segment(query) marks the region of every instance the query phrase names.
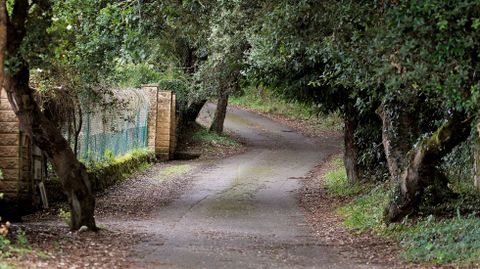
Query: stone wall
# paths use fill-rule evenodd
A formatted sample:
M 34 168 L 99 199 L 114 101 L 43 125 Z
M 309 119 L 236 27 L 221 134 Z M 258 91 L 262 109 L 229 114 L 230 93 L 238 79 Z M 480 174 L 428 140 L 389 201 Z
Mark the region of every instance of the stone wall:
M 143 89 L 150 92 L 151 98 L 151 112 L 149 116 L 148 141 L 149 148 L 154 151 L 159 160 L 167 160 L 172 159 L 176 145 L 176 98 L 175 93 L 168 91 L 160 91 L 157 85 L 144 85 Z
M 0 180 L 0 193 L 4 194 L 4 202 L 14 201 L 16 204 L 25 206 L 32 203 L 32 193 L 35 185 L 32 179 L 32 156 L 30 139 L 21 132 L 18 120 L 7 98 L 5 91 L 2 90 L 0 96 L 0 168 L 3 172 L 3 176 Z
M 7 98 L 6 93 L 2 90 L 0 97 L 0 168 L 3 172 L 3 178 L 0 179 L 0 193 L 4 193 L 4 199 L 0 201 L 0 216 L 7 211 L 13 212 L 20 215 L 24 212 L 28 212 L 36 208 L 41 202 L 39 192 L 39 183 L 44 181 L 44 165 L 43 154 L 38 148 L 34 147 L 26 135 L 23 134 L 17 118 Z M 146 85 L 141 88 L 149 93 L 150 97 L 150 111 L 148 117 L 148 148 L 151 149 L 159 160 L 167 160 L 172 159 L 176 145 L 176 98 L 174 93 L 170 91 L 160 91 L 158 86 L 154 85 Z

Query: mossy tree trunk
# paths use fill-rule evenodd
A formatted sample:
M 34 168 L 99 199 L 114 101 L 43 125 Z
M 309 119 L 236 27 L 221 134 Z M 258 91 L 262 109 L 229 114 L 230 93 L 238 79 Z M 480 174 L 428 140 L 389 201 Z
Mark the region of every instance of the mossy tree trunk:
M 178 52 L 183 60 L 183 64 L 185 74 L 191 77 L 196 73 L 198 68 L 197 63 L 198 60 L 196 54 L 197 53 L 196 48 L 190 46 L 185 40 L 181 39 L 177 41 L 179 50 Z M 189 124 L 195 122 L 200 112 L 207 101 L 207 99 L 203 99 L 199 100 L 195 100 L 189 104 L 185 99 L 185 108 L 180 108 L 182 112 L 180 116 L 180 128 L 184 127 Z
M 435 133 L 428 137 L 423 139 L 418 145 L 407 154 L 406 165 L 402 172 L 399 184 L 394 197 L 385 210 L 384 215 L 384 219 L 387 223 L 400 221 L 406 216 L 414 212 L 418 208 L 426 188 L 430 186 L 437 190 L 435 194 L 448 193 L 448 183 L 446 177 L 438 171 L 437 166 L 442 158 L 452 150 L 456 146 L 467 139 L 470 133 L 472 118 L 457 112 L 453 112 L 453 114 Z

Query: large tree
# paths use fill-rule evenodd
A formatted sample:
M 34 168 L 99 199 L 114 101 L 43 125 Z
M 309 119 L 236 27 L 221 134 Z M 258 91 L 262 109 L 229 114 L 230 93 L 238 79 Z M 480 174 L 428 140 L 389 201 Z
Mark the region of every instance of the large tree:
M 99 85 L 105 83 L 102 79 L 113 71 L 114 63 L 125 39 L 126 24 L 124 19 L 129 11 L 128 6 L 106 1 L 81 1 L 77 0 L 59 1 L 37 0 L 38 1 L 17 0 L 7 2 L 7 40 L 5 60 L 6 64 L 4 84 L 6 92 L 23 130 L 40 149 L 46 154 L 62 184 L 70 206 L 71 216 L 71 227 L 74 231 L 84 225 L 92 230 L 96 230 L 94 215 L 95 201 L 90 181 L 85 166 L 78 160 L 69 143 L 62 135 L 61 126 L 56 115 L 46 107 L 37 102 L 37 91 L 53 91 L 52 96 L 63 94 L 80 95 L 84 97 L 94 97 L 97 93 L 94 89 Z
M 68 142 L 62 135 L 56 124 L 49 119 L 40 108 L 34 96 L 34 91 L 30 86 L 30 63 L 33 59 L 29 57 L 32 52 L 42 48 L 45 43 L 45 39 L 36 39 L 38 46 L 32 48 L 31 38 L 46 36 L 46 31 L 50 24 L 52 17 L 51 3 L 46 0 L 40 0 L 31 2 L 27 0 L 15 0 L 10 8 L 7 20 L 6 69 L 4 84 L 9 100 L 16 114 L 25 133 L 30 136 L 32 140 L 47 156 L 53 165 L 56 173 L 61 180 L 70 205 L 71 215 L 71 229 L 78 229 L 82 226 L 86 226 L 92 230 L 97 230 L 94 217 L 95 202 L 90 181 L 85 166 L 77 160 Z
M 265 16 L 257 20 L 249 35 L 249 41 L 252 48 L 249 52 L 247 71 L 250 79 L 280 92 L 288 98 L 292 97 L 320 104 L 327 109 L 341 109 L 345 120 L 345 163 L 349 178 L 353 181 L 372 178 L 372 173 L 379 171 L 380 179 L 387 167 L 391 180 L 399 185 L 397 193 L 385 212 L 387 221 L 396 221 L 415 211 L 423 200 L 428 189 L 438 202 L 450 194 L 447 178 L 438 169 L 444 156 L 469 136 L 472 117 L 478 108 L 478 80 L 479 4 L 475 1 L 446 1 L 432 0 L 420 2 L 407 0 L 399 1 L 314 1 L 305 0 L 294 3 L 283 1 L 270 5 Z

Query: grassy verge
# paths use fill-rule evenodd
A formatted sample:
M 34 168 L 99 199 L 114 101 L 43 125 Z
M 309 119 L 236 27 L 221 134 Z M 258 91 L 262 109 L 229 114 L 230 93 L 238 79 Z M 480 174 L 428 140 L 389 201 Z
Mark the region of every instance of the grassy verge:
M 307 122 L 310 126 L 320 130 L 329 131 L 342 131 L 343 125 L 343 121 L 339 113 L 333 113 L 326 115 L 320 112 L 319 108 L 317 106 L 295 101 L 286 101 L 283 99 L 266 90 L 260 92 L 256 89 L 252 88 L 246 90 L 244 95 L 240 96 L 233 96 L 229 99 L 229 103 L 250 109 L 265 113 L 278 114 L 291 119 L 302 120 Z
M 96 191 L 101 191 L 118 182 L 126 179 L 135 172 L 142 171 L 148 168 L 155 159 L 154 153 L 146 149 L 136 149 L 124 155 L 116 157 L 112 155 L 106 157 L 103 161 L 89 164 L 87 166 L 88 173 L 93 182 L 91 183 Z
M 354 183 L 348 182 L 347 177 L 346 171 L 343 166 L 343 160 L 340 158 L 336 158 L 331 161 L 330 165 L 331 165 L 332 169 L 325 174 L 324 179 L 324 185 L 327 191 L 331 196 L 344 197 L 349 197 L 356 194 L 360 193 L 362 190 L 362 185 L 358 183 Z
M 195 123 L 184 127 L 180 133 L 176 155 L 176 159 L 183 159 L 188 160 L 193 156 L 205 160 L 222 158 L 242 151 L 244 147 L 242 143 L 237 139 L 227 134 L 218 134 L 213 132 L 209 132 L 209 130 L 200 124 Z
M 240 143 L 236 140 L 227 135 L 223 134 L 218 134 L 213 132 L 209 132 L 208 130 L 204 128 L 200 128 L 198 131 L 193 134 L 192 139 L 200 142 L 209 143 L 214 145 L 231 146 L 240 146 Z
M 181 175 L 186 173 L 190 171 L 194 168 L 194 166 L 189 164 L 180 164 L 176 165 L 172 165 L 167 167 L 161 171 L 158 177 L 159 181 L 163 181 L 171 177 Z
M 353 232 L 359 233 L 371 231 L 381 237 L 386 237 L 397 242 L 401 248 L 401 257 L 408 261 L 433 263 L 439 265 L 451 264 L 457 266 L 478 266 L 480 259 L 480 218 L 473 216 L 459 216 L 441 219 L 430 216 L 411 220 L 405 219 L 402 224 L 385 225 L 382 220 L 384 206 L 389 201 L 391 186 L 386 183 L 361 187 L 356 184 L 349 184 L 343 167 L 337 158 L 331 162 L 332 170 L 324 176 L 325 189 L 331 196 L 340 197 L 351 197 L 351 200 L 337 209 L 337 213 L 343 217 L 345 226 Z
M 138 149 L 117 157 L 107 153 L 104 159 L 99 162 L 83 161 L 86 166 L 91 182 L 92 186 L 95 191 L 102 191 L 118 182 L 126 179 L 131 175 L 136 172 L 142 171 L 150 167 L 155 159 L 154 153 L 146 149 Z M 46 181 L 46 186 L 49 202 L 62 202 L 67 200 L 63 193 L 61 183 L 57 178 L 53 177 L 50 180 Z

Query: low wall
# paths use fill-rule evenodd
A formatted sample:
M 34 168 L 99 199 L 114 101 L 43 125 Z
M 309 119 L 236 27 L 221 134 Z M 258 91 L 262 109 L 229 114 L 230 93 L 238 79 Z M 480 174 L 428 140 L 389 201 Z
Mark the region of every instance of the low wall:
M 154 163 L 156 159 L 154 152 L 149 151 L 141 154 L 135 154 L 130 157 L 124 158 L 120 158 L 120 160 L 109 163 L 107 162 L 103 163 L 99 163 L 96 167 L 88 169 L 89 176 L 94 192 L 98 193 L 103 191 L 109 187 L 128 178 L 132 174 L 140 169 L 143 165 Z M 46 189 L 49 202 L 57 202 L 66 201 L 67 197 L 64 195 L 62 185 L 58 179 L 53 179 L 46 181 Z
M 21 129 L 17 118 L 8 101 L 5 91 L 0 92 L 0 168 L 4 174 L 0 179 L 0 193 L 4 193 L 4 199 L 0 199 L 0 214 L 10 214 L 21 215 L 35 210 L 41 207 L 42 203 L 40 192 L 43 183 L 48 191 L 47 196 L 50 201 L 55 201 L 57 195 L 63 201 L 63 191 L 58 180 L 47 179 L 48 175 L 42 152 L 33 145 Z M 158 85 L 145 85 L 139 90 L 145 98 L 136 100 L 140 103 L 148 102 L 145 106 L 141 105 L 133 108 L 146 109 L 140 112 L 113 118 L 127 126 L 130 120 L 137 120 L 142 119 L 142 131 L 137 130 L 133 135 L 127 131 L 120 134 L 124 139 L 142 137 L 144 143 L 137 143 L 135 147 L 125 147 L 125 150 L 119 150 L 111 149 L 113 153 L 119 154 L 136 147 L 147 147 L 152 153 L 148 160 L 152 162 L 154 157 L 161 161 L 171 159 L 174 155 L 176 143 L 176 100 L 175 93 L 168 91 L 161 91 Z M 94 172 L 91 176 L 94 189 L 100 191 L 120 180 L 124 179 L 138 164 L 146 160 L 141 158 L 124 163 L 115 163 Z M 102 130 L 101 134 L 115 132 L 112 127 L 102 123 L 110 118 L 97 117 L 95 124 L 87 124 L 83 141 L 79 142 L 79 147 L 86 146 L 84 153 L 94 152 L 90 148 L 95 147 L 106 149 L 113 146 L 108 143 L 106 139 L 96 139 L 96 133 L 91 130 Z M 90 160 L 100 160 L 105 156 L 105 149 L 96 154 L 102 158 L 86 158 Z M 108 111 L 110 115 L 117 116 L 113 111 Z M 123 92 L 124 99 L 130 96 Z M 91 142 L 85 141 L 93 137 Z M 91 121 L 83 121 L 87 123 Z

